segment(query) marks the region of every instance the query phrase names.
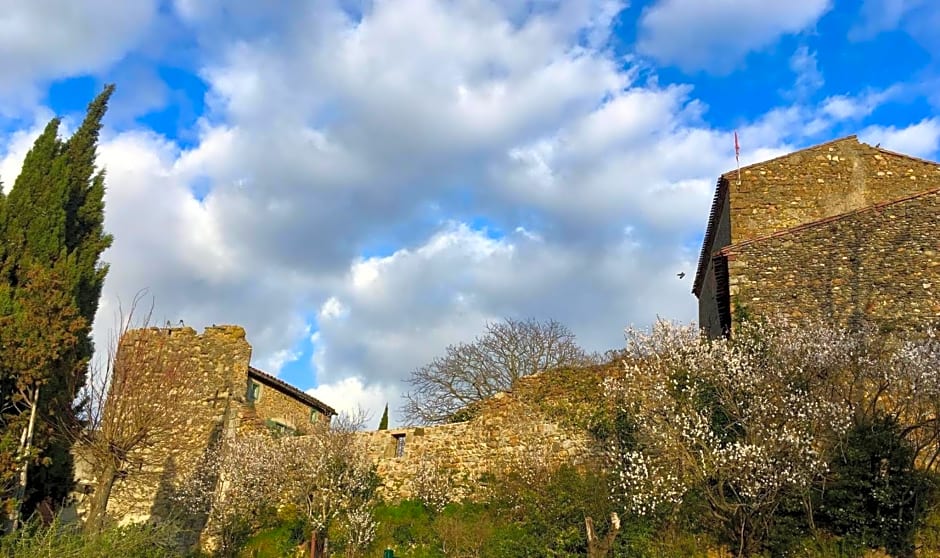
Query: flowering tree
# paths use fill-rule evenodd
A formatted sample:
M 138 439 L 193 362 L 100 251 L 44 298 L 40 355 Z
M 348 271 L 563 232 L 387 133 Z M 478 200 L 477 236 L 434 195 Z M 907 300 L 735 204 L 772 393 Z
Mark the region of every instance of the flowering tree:
M 194 514 L 204 510 L 205 502 L 210 502 L 206 534 L 214 538 L 220 553 L 232 553 L 265 515 L 273 509 L 289 506 L 297 510 L 311 533 L 311 557 L 324 556 L 328 530 L 337 521 L 343 521 L 348 535 L 347 550 L 352 554 L 368 545 L 374 535 L 375 525 L 371 518 L 371 501 L 375 486 L 375 477 L 372 466 L 348 421 L 338 420 L 338 425 L 321 428 L 308 435 L 274 437 L 264 434 L 255 434 L 227 440 L 209 453 L 197 472 L 185 484 L 178 497 Z
M 630 512 L 643 515 L 680 503 L 693 489 L 703 495 L 714 518 L 726 527 L 741 556 L 755 552 L 784 495 L 801 496 L 809 523 L 813 527 L 813 501 L 809 487 L 827 475 L 829 462 L 846 453 L 850 430 L 885 420 L 899 425 L 899 444 L 911 448 L 907 469 L 936 470 L 940 459 L 940 341 L 934 331 L 886 334 L 865 323 L 849 330 L 820 322 L 787 323 L 781 319 L 758 323 L 746 322 L 735 330 L 734 339 L 705 340 L 696 328 L 657 323 L 650 333 L 628 330 L 623 377 L 606 382 L 607 393 L 615 397 L 626 420 L 626 436 L 612 445 L 611 452 Z
M 411 491 L 412 497 L 422 503 L 428 508 L 437 512 L 441 512 L 447 504 L 453 501 L 458 501 L 465 496 L 465 491 L 458 486 L 454 477 L 454 472 L 444 464 L 443 459 L 435 455 L 420 455 L 415 471 L 411 479 Z
M 630 512 L 641 515 L 653 513 L 666 505 L 680 503 L 693 487 L 703 494 L 714 519 L 727 526 L 742 557 L 753 552 L 785 490 L 804 490 L 827 469 L 824 448 L 849 427 L 850 417 L 848 406 L 830 398 L 829 385 L 820 371 L 837 362 L 841 346 L 827 346 L 808 336 L 794 335 L 790 328 L 752 325 L 741 329 L 735 341 L 702 339 L 697 328 L 658 323 L 650 333 L 628 330 L 624 377 L 606 382 L 607 393 L 617 397 L 623 413 L 630 418 L 631 437 L 611 449 Z
M 289 464 L 287 449 L 288 438 L 277 438 L 263 434 L 251 434 L 219 443 L 208 451 L 192 473 L 185 480 L 175 495 L 176 500 L 190 514 L 197 517 L 205 516 L 205 533 L 221 555 L 232 555 L 266 512 L 276 508 L 281 501 L 285 486 L 283 471 Z
M 316 434 L 294 438 L 288 441 L 289 449 L 285 452 L 288 464 L 283 473 L 285 501 L 297 506 L 311 531 L 311 557 L 316 558 L 323 556 L 328 532 L 332 524 L 339 519 L 345 519 L 350 527 L 355 527 L 350 532 L 350 542 L 362 546 L 368 545 L 374 532 L 374 524 L 370 523 L 370 504 L 376 483 L 373 466 L 351 430 L 339 428 L 323 429 Z

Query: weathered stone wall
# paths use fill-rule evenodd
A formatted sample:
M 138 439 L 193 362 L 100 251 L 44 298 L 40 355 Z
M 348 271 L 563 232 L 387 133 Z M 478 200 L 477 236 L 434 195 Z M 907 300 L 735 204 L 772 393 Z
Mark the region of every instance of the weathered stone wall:
M 367 432 L 360 435 L 376 465 L 381 481 L 380 496 L 393 500 L 413 497 L 413 479 L 428 462 L 441 466 L 452 475 L 459 493 L 474 495 L 481 488 L 480 479 L 487 474 L 498 474 L 523 463 L 536 463 L 551 467 L 565 463 L 579 464 L 597 461 L 601 455 L 594 439 L 585 427 L 590 416 L 597 411 L 597 394 L 601 391 L 600 383 L 608 372 L 600 368 L 572 371 L 552 371 L 521 379 L 512 393 L 503 393 L 483 402 L 474 418 L 466 422 L 426 427 Z
M 730 274 L 730 292 L 733 304 L 741 306 L 752 315 L 782 314 L 793 318 L 826 317 L 844 323 L 863 316 L 887 327 L 917 328 L 940 322 L 940 233 L 936 230 L 940 220 L 940 194 L 935 192 L 860 211 L 819 224 L 726 249 Z
M 294 398 L 283 393 L 272 386 L 259 381 L 262 385 L 260 398 L 252 404 L 248 404 L 253 408 L 256 418 L 263 423 L 270 420 L 288 426 L 300 434 L 308 433 L 314 425 L 323 422 L 327 422 L 331 419 L 320 412 L 311 415 L 312 408 Z
M 180 366 L 180 379 L 188 387 L 179 390 L 180 397 L 174 403 L 183 407 L 188 418 L 184 428 L 144 451 L 153 458 L 147 458 L 148 465 L 127 472 L 125 479 L 116 482 L 109 504 L 108 514 L 125 522 L 141 521 L 153 515 L 164 515 L 174 507 L 168 500 L 177 482 L 190 471 L 214 438 L 222 435 L 227 419 L 234 417 L 230 403 L 233 393 L 243 393 L 251 351 L 242 328 L 235 326 L 208 327 L 200 336 L 191 328 L 153 328 L 131 331 L 122 339 L 120 351 L 135 350 L 131 346 L 161 346 L 162 358 L 169 366 Z M 96 479 L 78 479 L 93 486 Z M 157 336 L 164 336 L 156 344 Z
M 742 169 L 741 184 L 737 184 L 736 172 L 725 175 L 730 181 L 731 233 L 730 243 L 739 243 L 803 224 L 884 202 L 899 199 L 940 186 L 940 165 L 892 153 L 861 143 L 854 136 L 814 147 Z M 715 242 L 713 252 L 724 246 Z

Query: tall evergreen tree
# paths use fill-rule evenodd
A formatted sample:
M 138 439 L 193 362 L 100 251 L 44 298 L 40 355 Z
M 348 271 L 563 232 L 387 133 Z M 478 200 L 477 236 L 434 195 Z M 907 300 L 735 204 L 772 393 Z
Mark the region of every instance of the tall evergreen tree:
M 12 188 L 0 205 L 0 302 L 0 414 L 0 496 L 9 500 L 10 464 L 20 469 L 25 457 L 30 464 L 28 471 L 29 485 L 25 495 L 27 512 L 41 500 L 62 501 L 72 486 L 72 463 L 68 442 L 58 428 L 64 424 L 74 424 L 76 394 L 83 383 L 93 348 L 90 333 L 108 266 L 100 262 L 101 253 L 111 244 L 111 237 L 103 231 L 104 172 L 96 169 L 97 143 L 102 120 L 114 87 L 110 85 L 89 105 L 86 117 L 73 136 L 65 142 L 58 138 L 59 119 L 53 119 L 34 143 Z M 67 308 L 59 304 L 44 317 L 37 316 L 36 289 L 44 289 L 48 301 L 66 301 Z M 48 352 L 49 340 L 54 339 L 55 357 L 24 356 L 31 348 Z M 22 432 L 32 432 L 30 451 L 25 453 Z M 25 426 L 34 407 L 36 418 L 34 431 Z M 10 445 L 17 446 L 12 457 Z
M 384 411 L 379 423 L 378 430 L 387 430 L 388 428 L 389 417 L 388 414 L 388 404 L 386 403 Z

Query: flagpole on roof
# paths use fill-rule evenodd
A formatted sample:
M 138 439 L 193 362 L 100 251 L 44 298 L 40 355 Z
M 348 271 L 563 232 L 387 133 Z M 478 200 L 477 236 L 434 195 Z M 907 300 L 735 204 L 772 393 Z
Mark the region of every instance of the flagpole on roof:
M 736 129 L 734 132 L 734 141 L 735 155 L 737 166 L 737 182 L 739 186 L 741 183 L 740 158 L 739 159 L 740 152 L 740 148 L 738 136 Z

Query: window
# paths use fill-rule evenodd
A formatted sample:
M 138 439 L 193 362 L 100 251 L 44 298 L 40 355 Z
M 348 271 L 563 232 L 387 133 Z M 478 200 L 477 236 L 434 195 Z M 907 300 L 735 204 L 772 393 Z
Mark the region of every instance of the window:
M 405 442 L 405 437 L 404 433 L 399 435 L 393 435 L 396 440 L 395 455 L 396 458 L 404 456 Z
M 310 412 L 310 422 L 311 424 L 315 424 L 319 422 L 321 414 L 315 409 L 311 409 Z
M 277 419 L 267 419 L 265 423 L 273 435 L 276 437 L 292 435 L 296 435 L 297 433 L 296 429 L 282 421 Z
M 246 398 L 249 403 L 254 403 L 260 399 L 261 391 L 261 386 L 260 384 L 249 379 L 248 384 Z

